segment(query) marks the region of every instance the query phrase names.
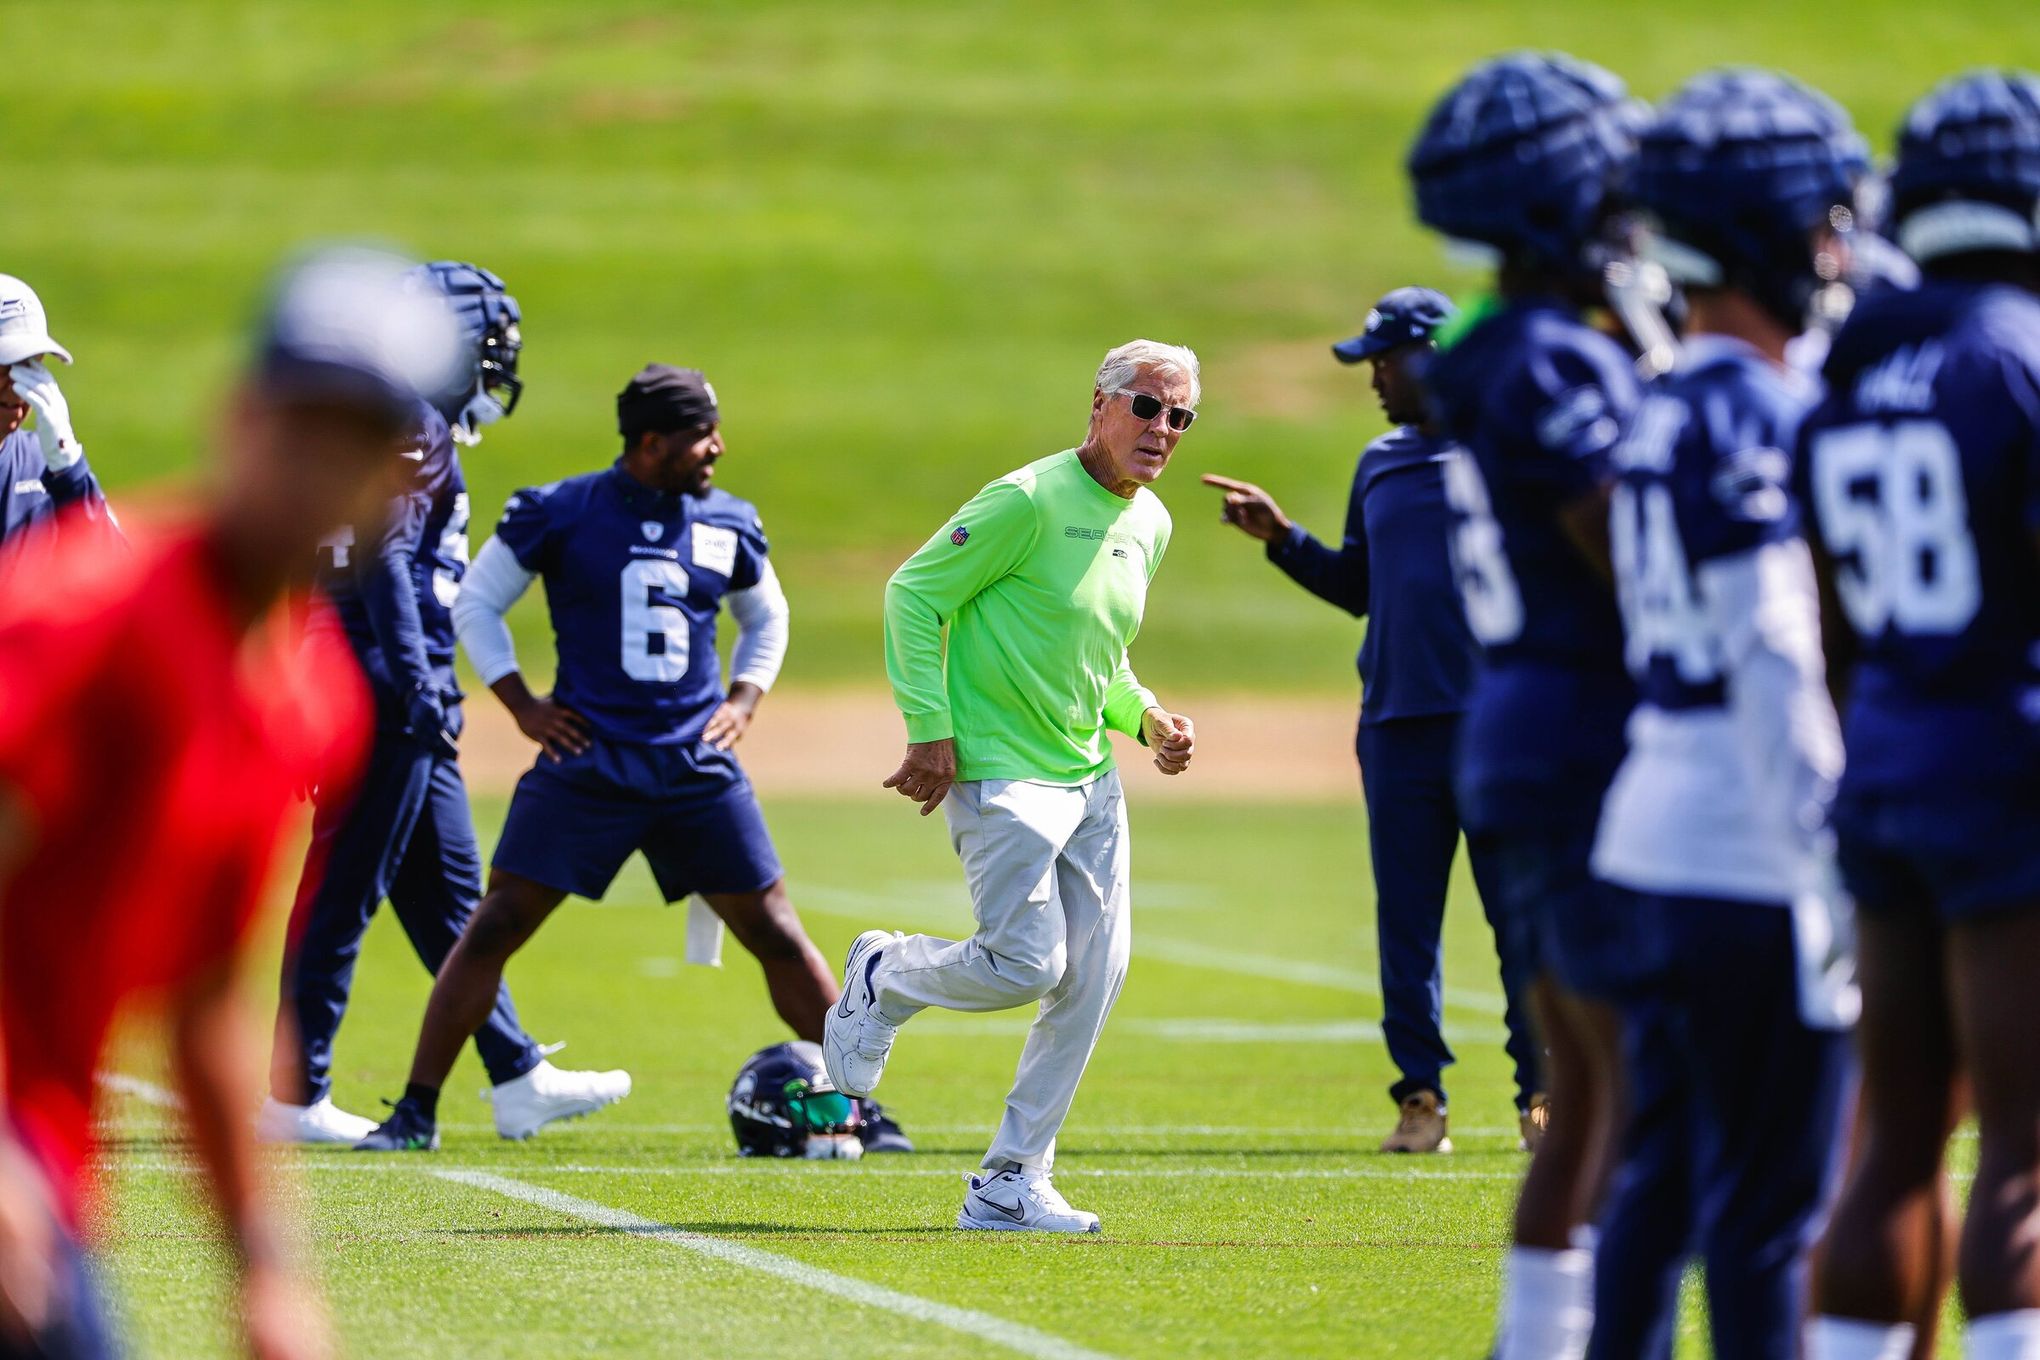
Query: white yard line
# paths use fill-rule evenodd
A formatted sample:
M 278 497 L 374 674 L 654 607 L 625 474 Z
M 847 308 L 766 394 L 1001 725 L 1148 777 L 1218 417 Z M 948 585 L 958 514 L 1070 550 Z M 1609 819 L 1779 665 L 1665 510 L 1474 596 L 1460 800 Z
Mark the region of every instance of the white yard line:
M 1377 997 L 1381 995 L 1379 976 L 1366 970 L 1265 955 L 1146 934 L 1135 929 L 1134 955 L 1164 962 L 1321 987 Z M 1445 1005 L 1499 1018 L 1504 1012 L 1504 999 L 1496 993 L 1451 986 L 1443 988 Z
M 1120 1018 L 1109 1023 L 1107 1035 L 1144 1038 L 1173 1043 L 1228 1044 L 1270 1044 L 1373 1043 L 1383 1038 L 1378 1023 L 1357 1019 L 1279 1022 L 1212 1017 Z M 947 1035 L 1024 1034 L 1032 1024 L 1031 1014 L 983 1016 L 924 1012 L 916 1021 L 916 1030 Z M 1505 1031 L 1490 1020 L 1468 1024 L 1449 1022 L 1440 1027 L 1444 1038 L 1457 1043 L 1503 1042 Z
M 1371 970 L 1246 952 L 1161 936 L 1136 924 L 1133 937 L 1134 957 L 1376 997 L 1381 995 L 1379 977 Z M 899 893 L 878 893 L 823 884 L 806 884 L 797 893 L 804 909 L 827 915 L 953 932 L 970 928 L 969 915 L 958 905 L 941 906 L 916 892 L 911 884 Z M 1500 1018 L 1505 1004 L 1498 992 L 1447 985 L 1443 991 L 1446 1006 Z M 1137 883 L 1135 913 L 1139 911 Z
M 439 1178 L 487 1191 L 595 1225 L 621 1231 L 790 1282 L 808 1290 L 964 1334 L 1038 1360 L 1110 1360 L 1103 1353 L 1004 1318 L 911 1295 L 717 1236 L 682 1230 L 625 1211 L 489 1172 L 446 1169 L 431 1172 Z
M 150 1105 L 166 1109 L 182 1109 L 182 1100 L 174 1092 L 148 1081 L 118 1072 L 99 1072 L 96 1078 L 99 1084 L 109 1090 L 136 1098 Z
M 540 1165 L 513 1162 L 499 1168 L 529 1176 L 584 1175 L 632 1177 L 755 1176 L 798 1175 L 816 1171 L 825 1176 L 961 1180 L 960 1166 L 910 1166 L 889 1159 L 882 1163 L 839 1164 L 839 1169 L 810 1168 L 807 1163 L 775 1160 L 733 1161 L 690 1165 L 647 1165 L 571 1163 Z M 1198 1177 L 1255 1180 L 1515 1181 L 1521 1178 L 1521 1168 L 1485 1170 L 1415 1165 L 1381 1165 L 1377 1166 L 1278 1168 L 1251 1166 L 1200 1166 L 1193 1169 Z M 422 1172 L 448 1178 L 497 1175 L 500 1171 L 484 1166 L 420 1167 L 417 1154 L 365 1155 L 355 1156 L 312 1156 L 294 1164 L 295 1172 L 322 1175 L 371 1175 Z M 195 1160 L 159 1157 L 111 1157 L 104 1165 L 118 1171 L 181 1175 L 199 1172 Z M 1155 1179 L 1159 1173 L 1147 1168 L 1064 1168 L 1056 1175 L 1071 1179 Z

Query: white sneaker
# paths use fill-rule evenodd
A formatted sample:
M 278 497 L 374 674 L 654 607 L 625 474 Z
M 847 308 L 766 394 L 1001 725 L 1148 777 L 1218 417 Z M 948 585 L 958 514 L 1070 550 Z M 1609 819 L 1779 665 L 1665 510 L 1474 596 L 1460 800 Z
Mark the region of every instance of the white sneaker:
M 1029 1231 L 1063 1233 L 1099 1233 L 1102 1229 L 1098 1215 L 1071 1207 L 1054 1187 L 1049 1174 L 1009 1170 L 986 1176 L 971 1173 L 965 1177 L 968 1188 L 956 1225 L 960 1230 Z
M 284 1103 L 272 1097 L 265 1097 L 256 1122 L 256 1136 L 262 1142 L 280 1144 L 342 1144 L 350 1146 L 358 1142 L 376 1127 L 375 1121 L 343 1111 L 327 1096 L 307 1106 Z
M 831 1080 L 842 1094 L 860 1098 L 868 1095 L 879 1081 L 899 1029 L 878 1013 L 872 975 L 881 960 L 883 947 L 904 936 L 899 933 L 873 929 L 856 937 L 847 956 L 841 999 L 826 1015 L 823 1048 L 825 1065 Z
M 499 1136 L 518 1141 L 529 1138 L 550 1122 L 584 1116 L 629 1096 L 632 1086 L 630 1075 L 621 1069 L 603 1072 L 561 1070 L 544 1060 L 521 1077 L 496 1085 L 489 1094 Z

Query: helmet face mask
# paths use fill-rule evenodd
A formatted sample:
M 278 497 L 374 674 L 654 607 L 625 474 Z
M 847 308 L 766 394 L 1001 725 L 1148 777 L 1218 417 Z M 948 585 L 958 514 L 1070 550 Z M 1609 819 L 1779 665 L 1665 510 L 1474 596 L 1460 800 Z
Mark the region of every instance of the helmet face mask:
M 467 447 L 478 443 L 483 428 L 513 413 L 521 397 L 523 385 L 518 369 L 521 352 L 521 309 L 498 275 L 478 265 L 456 261 L 438 261 L 421 267 L 419 273 L 443 294 L 462 325 L 472 350 L 470 378 L 441 410 L 452 426 L 455 441 Z

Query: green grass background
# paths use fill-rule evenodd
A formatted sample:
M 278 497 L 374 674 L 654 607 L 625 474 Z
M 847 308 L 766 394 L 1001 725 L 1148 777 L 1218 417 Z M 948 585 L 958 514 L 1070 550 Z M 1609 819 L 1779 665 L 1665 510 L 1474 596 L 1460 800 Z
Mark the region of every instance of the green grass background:
M 561 1063 L 630 1069 L 636 1092 L 620 1106 L 515 1145 L 494 1136 L 471 1048 L 445 1087 L 441 1153 L 390 1160 L 330 1149 L 286 1154 L 346 1354 L 379 1359 L 597 1354 L 784 1359 L 789 1354 L 1010 1355 L 952 1332 L 816 1298 L 739 1270 L 429 1176 L 430 1168 L 481 1167 L 663 1222 L 714 1233 L 905 1292 L 1010 1318 L 1121 1358 L 1347 1356 L 1473 1360 L 1488 1353 L 1519 1154 L 1491 942 L 1461 860 L 1446 920 L 1446 1026 L 1461 1061 L 1448 1071 L 1455 1153 L 1410 1160 L 1373 1152 L 1393 1120 L 1391 1067 L 1378 1039 L 1312 1037 L 1307 1030 L 1380 1020 L 1363 817 L 1347 804 L 1145 805 L 1132 807 L 1137 873 L 1132 974 L 1060 1140 L 1058 1185 L 1105 1220 L 1102 1239 L 1029 1241 L 951 1232 L 966 1170 L 976 1165 L 997 1121 L 1028 1014 L 919 1016 L 904 1030 L 881 1093 L 921 1146 L 917 1157 L 832 1165 L 755 1164 L 736 1160 L 721 1102 L 743 1058 L 783 1036 L 751 960 L 732 945 L 721 971 L 681 966 L 683 922 L 634 861 L 602 907 L 571 902 L 513 963 L 509 976 L 523 1018 L 540 1040 L 571 1039 Z M 141 1355 L 160 1359 L 233 1355 L 218 1234 L 194 1209 L 185 1151 L 157 1109 L 123 1098 L 110 1103 L 112 1212 L 102 1224 L 114 1290 Z M 851 800 L 768 799 L 767 811 L 810 933 L 832 958 L 873 925 L 965 934 L 969 913 L 944 832 L 877 791 Z M 372 928 L 337 1051 L 335 1099 L 370 1113 L 400 1092 L 428 982 L 393 922 Z M 1252 1040 L 1184 1037 L 1181 1020 L 1271 1027 Z M 1689 1279 L 1680 1356 L 1706 1356 L 1703 1320 Z M 128 1049 L 120 1068 L 163 1080 L 145 1043 Z M 501 799 L 479 800 L 485 846 L 501 820 Z M 1955 1164 L 1972 1167 L 1974 1142 L 1964 1139 Z
M 1903 106 L 1939 75 L 1982 61 L 2040 64 L 2040 28 L 2024 0 L 1807 6 L 1741 0 L 1698 6 L 1457 0 L 1453 3 L 863 3 L 352 0 L 68 0 L 3 6 L 13 71 L 0 97 L 9 193 L 0 266 L 35 283 L 80 363 L 62 376 L 91 457 L 118 490 L 193 467 L 268 266 L 306 238 L 364 234 L 488 264 L 507 278 L 527 308 L 527 404 L 467 461 L 484 527 L 512 488 L 600 465 L 612 455 L 612 394 L 649 358 L 703 365 L 723 393 L 731 455 L 719 480 L 760 504 L 798 614 L 790 680 L 877 682 L 879 589 L 886 573 L 983 481 L 1081 437 L 1090 375 L 1107 346 L 1137 334 L 1190 343 L 1205 357 L 1205 415 L 1161 488 L 1180 524 L 1136 659 L 1171 687 L 1346 688 L 1352 629 L 1341 617 L 1241 566 L 1252 548 L 1218 526 L 1201 470 L 1263 478 L 1308 523 L 1335 534 L 1353 454 L 1381 425 L 1362 372 L 1337 368 L 1325 352 L 1386 288 L 1415 280 L 1468 287 L 1410 218 L 1400 159 L 1426 105 L 1473 59 L 1517 45 L 1562 47 L 1605 63 L 1653 98 L 1705 63 L 1782 64 L 1844 100 L 1882 151 Z M 534 600 L 516 619 L 527 644 L 545 628 Z
M 1450 1073 L 1458 1153 L 1417 1166 L 1371 1152 L 1394 1118 L 1385 1092 L 1394 1075 L 1377 1041 L 1189 1043 L 1157 1028 L 1180 1019 L 1308 1026 L 1379 1019 L 1378 1000 L 1363 993 L 1167 961 L 1195 947 L 1371 974 L 1374 959 L 1362 821 L 1343 806 L 1135 807 L 1135 958 L 1129 983 L 1062 1140 L 1058 1180 L 1070 1198 L 1105 1217 L 1102 1241 L 993 1241 L 948 1230 L 999 1113 L 1028 1014 L 919 1017 L 905 1030 L 882 1093 L 923 1149 L 914 1159 L 824 1166 L 737 1163 L 720 1103 L 743 1057 L 782 1036 L 751 961 L 733 946 L 721 972 L 681 966 L 682 924 L 634 862 L 605 907 L 571 903 L 511 966 L 520 1012 L 539 1038 L 572 1040 L 559 1062 L 631 1069 L 637 1092 L 621 1106 L 518 1145 L 500 1142 L 475 1094 L 487 1081 L 469 1049 L 445 1089 L 446 1148 L 435 1158 L 371 1159 L 337 1149 L 295 1155 L 304 1210 L 349 1355 L 377 1357 L 602 1354 L 720 1356 L 1001 1354 L 964 1336 L 834 1304 L 679 1252 L 428 1177 L 427 1167 L 480 1166 L 679 1226 L 700 1228 L 914 1294 L 1010 1317 L 1116 1356 L 1481 1356 L 1489 1337 L 1518 1154 L 1508 1073 L 1492 1014 L 1455 1005 L 1447 1012 L 1464 1061 Z M 872 924 L 959 934 L 970 928 L 960 876 L 941 829 L 877 794 L 849 801 L 774 800 L 768 808 L 798 902 L 818 943 L 833 956 Z M 162 1169 L 185 1155 L 157 1138 L 159 1111 L 121 1101 L 108 1255 L 130 1325 L 145 1356 L 231 1354 L 216 1237 L 190 1210 L 191 1178 Z M 427 981 L 392 922 L 373 929 L 337 1057 L 335 1098 L 367 1111 L 399 1092 Z M 1457 995 L 1495 996 L 1491 948 L 1463 871 L 1449 919 L 1447 983 Z M 486 844 L 502 803 L 482 800 Z
M 2040 66 L 2031 4 L 1522 3 L 818 4 L 209 0 L 0 4 L 12 70 L 0 93 L 8 199 L 0 266 L 35 283 L 80 362 L 61 376 L 92 459 L 122 501 L 196 469 L 270 265 L 308 238 L 364 235 L 487 264 L 507 277 L 527 309 L 526 404 L 467 459 L 482 527 L 511 489 L 605 463 L 615 389 L 649 358 L 703 365 L 723 393 L 731 454 L 719 480 L 760 504 L 798 616 L 789 683 L 877 683 L 879 587 L 888 571 L 984 480 L 1080 437 L 1090 375 L 1106 347 L 1137 334 L 1193 344 L 1205 358 L 1205 414 L 1161 488 L 1179 523 L 1136 656 L 1147 679 L 1171 689 L 1348 690 L 1353 625 L 1258 570 L 1194 476 L 1214 469 L 1263 480 L 1308 524 L 1335 534 L 1354 452 L 1382 426 L 1363 378 L 1325 353 L 1391 285 L 1472 286 L 1410 220 L 1399 161 L 1425 106 L 1472 60 L 1516 45 L 1562 47 L 1607 64 L 1654 98 L 1703 65 L 1735 60 L 1783 66 L 1840 97 L 1883 151 L 1902 107 L 1940 75 L 1983 61 Z M 1367 993 L 1170 961 L 1203 950 L 1371 973 L 1372 927 L 1362 822 L 1351 806 L 1141 807 L 1136 971 L 1068 1130 L 1066 1188 L 1108 1219 L 1103 1242 L 985 1242 L 949 1234 L 959 1183 L 852 1167 L 729 1167 L 719 1101 L 743 1055 L 780 1035 L 748 962 L 673 976 L 681 924 L 632 876 L 609 908 L 575 908 L 518 960 L 512 982 L 540 1037 L 572 1037 L 571 1062 L 630 1066 L 640 1090 L 621 1111 L 513 1148 L 487 1132 L 470 1059 L 450 1087 L 448 1165 L 486 1163 L 661 1220 L 707 1227 L 911 1292 L 987 1309 L 1125 1356 L 1309 1354 L 1474 1357 L 1487 1345 L 1517 1153 L 1493 1016 L 1463 1007 L 1450 1165 L 1386 1163 L 1369 1152 L 1391 1116 L 1378 1041 L 1195 1043 L 1165 1037 L 1172 1019 L 1311 1024 L 1379 1018 Z M 343 1172 L 339 1155 L 305 1157 L 304 1202 L 349 1352 L 360 1355 L 962 1353 L 955 1336 L 862 1313 L 837 1313 L 651 1245 L 407 1172 Z M 840 803 L 776 801 L 770 809 L 802 909 L 831 953 L 868 924 L 965 929 L 957 872 L 939 833 L 876 794 Z M 146 1355 L 229 1354 L 211 1230 L 190 1212 L 177 1147 L 146 1107 L 120 1102 L 110 1260 Z M 1020 1038 L 1011 1018 L 916 1022 L 885 1091 L 943 1171 L 972 1165 L 990 1131 Z M 373 929 L 342 1051 L 339 1096 L 358 1110 L 397 1090 L 426 990 L 397 930 Z M 1449 917 L 1448 983 L 1492 995 L 1489 945 L 1463 882 Z M 545 627 L 534 599 L 515 618 L 533 662 Z

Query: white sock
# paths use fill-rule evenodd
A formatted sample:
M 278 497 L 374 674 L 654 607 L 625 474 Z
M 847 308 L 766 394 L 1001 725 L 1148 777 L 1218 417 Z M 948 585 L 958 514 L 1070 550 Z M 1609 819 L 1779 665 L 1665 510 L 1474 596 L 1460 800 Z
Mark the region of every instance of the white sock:
M 1915 1329 L 1911 1323 L 1887 1323 L 1832 1316 L 1817 1316 L 1808 1323 L 1805 1333 L 1807 1360 L 1907 1360 L 1913 1345 Z
M 1584 1356 L 1593 1321 L 1591 1253 L 1575 1248 L 1563 1251 L 1513 1245 L 1506 1264 L 1501 1326 L 1495 1360 L 1579 1360 Z
M 1964 1354 L 1971 1360 L 2040 1360 L 2040 1309 L 2024 1309 L 1986 1315 L 1969 1320 L 1966 1327 Z

